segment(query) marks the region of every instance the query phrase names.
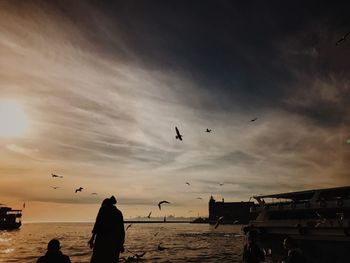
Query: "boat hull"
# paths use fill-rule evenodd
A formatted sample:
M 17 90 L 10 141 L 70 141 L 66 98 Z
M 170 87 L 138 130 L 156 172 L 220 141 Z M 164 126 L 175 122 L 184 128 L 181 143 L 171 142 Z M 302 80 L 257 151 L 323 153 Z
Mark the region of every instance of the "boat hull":
M 283 246 L 283 241 L 287 236 L 291 237 L 297 241 L 298 245 L 302 250 L 308 262 L 313 263 L 326 263 L 330 262 L 335 263 L 342 263 L 347 261 L 350 257 L 350 237 L 348 234 L 349 228 L 305 228 L 300 233 L 300 229 L 296 227 L 284 227 L 286 228 L 278 227 L 260 227 L 256 228 L 249 226 L 244 228 L 244 231 L 257 230 L 260 246 L 266 250 L 272 252 L 270 256 L 273 262 L 280 262 L 285 257 L 287 252 Z
M 21 223 L 19 222 L 15 222 L 17 223 L 5 224 L 0 224 L 0 230 L 12 230 L 19 229 L 21 225 Z

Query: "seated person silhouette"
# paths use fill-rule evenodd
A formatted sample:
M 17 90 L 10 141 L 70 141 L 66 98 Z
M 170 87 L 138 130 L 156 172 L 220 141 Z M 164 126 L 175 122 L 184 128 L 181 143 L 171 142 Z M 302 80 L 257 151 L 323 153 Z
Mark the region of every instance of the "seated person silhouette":
M 71 263 L 70 258 L 62 253 L 60 250 L 60 243 L 57 239 L 53 239 L 48 243 L 47 250 L 47 251 L 45 255 L 41 257 L 37 260 L 37 263 Z

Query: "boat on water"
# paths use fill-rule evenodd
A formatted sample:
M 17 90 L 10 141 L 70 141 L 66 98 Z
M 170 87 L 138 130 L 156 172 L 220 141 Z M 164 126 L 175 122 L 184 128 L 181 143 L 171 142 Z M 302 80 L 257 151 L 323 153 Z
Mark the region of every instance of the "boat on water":
M 272 251 L 272 257 L 277 263 L 284 254 L 283 239 L 288 236 L 296 240 L 303 251 L 309 262 L 350 262 L 350 186 L 344 187 L 328 188 L 268 195 L 261 195 L 252 197 L 256 200 L 257 204 L 251 208 L 251 212 L 258 213 L 256 219 L 250 221 L 249 224 L 243 227 L 244 232 L 252 230 L 257 231 L 262 247 L 267 251 Z
M 17 229 L 21 226 L 21 222 L 22 210 L 13 210 L 12 208 L 8 207 L 0 207 L 0 230 L 10 230 Z

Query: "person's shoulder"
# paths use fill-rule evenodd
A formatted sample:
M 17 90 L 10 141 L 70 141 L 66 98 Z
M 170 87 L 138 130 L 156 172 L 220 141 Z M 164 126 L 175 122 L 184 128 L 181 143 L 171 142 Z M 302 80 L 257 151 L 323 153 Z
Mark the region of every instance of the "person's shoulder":
M 116 207 L 115 208 L 116 213 L 120 214 L 118 215 L 123 215 L 121 211 Z

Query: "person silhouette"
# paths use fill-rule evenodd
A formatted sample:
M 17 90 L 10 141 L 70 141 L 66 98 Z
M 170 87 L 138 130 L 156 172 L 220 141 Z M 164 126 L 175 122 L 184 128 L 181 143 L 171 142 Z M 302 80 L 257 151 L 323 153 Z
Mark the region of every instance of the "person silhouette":
M 284 239 L 283 244 L 286 250 L 287 249 L 288 250 L 287 255 L 282 261 L 282 263 L 305 263 L 306 261 L 306 260 L 302 251 L 297 245 L 295 240 L 290 237 L 288 237 Z
M 256 240 L 257 240 L 257 235 L 256 231 L 252 230 L 247 232 L 246 237 L 247 242 L 243 250 L 243 262 L 246 263 L 259 263 L 265 261 L 265 257 L 264 253 L 259 247 Z
M 47 251 L 45 255 L 41 257 L 37 260 L 37 263 L 71 263 L 70 258 L 62 253 L 60 250 L 61 246 L 60 247 L 60 243 L 57 239 L 54 239 L 50 240 L 47 247 Z
M 124 246 L 125 234 L 123 217 L 122 212 L 114 205 L 118 202 L 113 195 L 111 198 L 108 198 L 103 201 L 100 208 L 92 231 L 92 235 L 88 243 L 93 252 L 90 263 L 115 263 L 119 262 L 119 257 L 120 253 L 124 252 Z

